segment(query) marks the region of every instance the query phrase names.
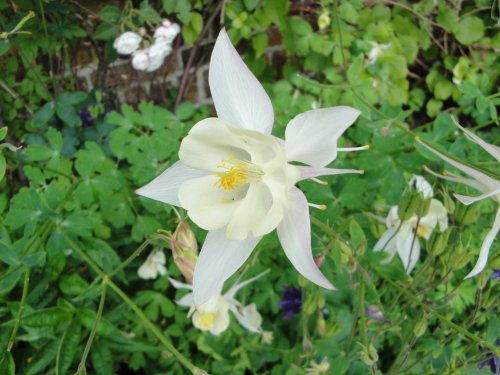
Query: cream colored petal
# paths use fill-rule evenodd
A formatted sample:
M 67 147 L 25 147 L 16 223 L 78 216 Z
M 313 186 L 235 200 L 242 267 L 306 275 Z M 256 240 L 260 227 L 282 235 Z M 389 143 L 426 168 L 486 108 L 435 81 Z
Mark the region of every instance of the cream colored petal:
M 452 117 L 452 118 L 456 125 L 458 127 L 474 142 L 479 145 L 487 152 L 491 155 L 499 162 L 500 162 L 500 147 L 488 143 L 483 140 L 478 136 L 472 132 L 467 129 L 463 127 L 458 123 L 454 117 Z
M 476 202 L 487 198 L 494 197 L 498 200 L 499 199 L 500 191 L 500 187 L 495 190 L 490 191 L 484 194 L 478 196 L 472 197 L 459 194 L 454 194 L 455 198 L 456 198 L 465 205 L 469 205 Z
M 349 169 L 344 169 L 322 168 L 316 168 L 304 166 L 297 166 L 300 172 L 300 177 L 299 181 L 312 178 L 323 176 L 335 175 L 344 174 L 362 174 L 365 172 L 361 170 Z
M 408 274 L 410 274 L 417 262 L 420 256 L 420 246 L 419 239 L 417 238 L 413 229 L 413 225 L 408 222 L 403 222 L 403 223 L 397 236 L 397 251 L 402 261 L 404 267 Z
M 389 227 L 386 231 L 377 242 L 374 247 L 374 251 L 384 251 L 388 253 L 390 257 L 384 259 L 383 263 L 389 263 L 393 258 L 397 252 L 396 239 L 398 228 L 394 226 L 395 227 Z

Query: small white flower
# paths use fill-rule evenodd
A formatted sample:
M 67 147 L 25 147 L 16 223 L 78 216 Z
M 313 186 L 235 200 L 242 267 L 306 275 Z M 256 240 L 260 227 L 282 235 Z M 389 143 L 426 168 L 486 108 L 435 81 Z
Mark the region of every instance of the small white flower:
M 134 69 L 141 71 L 147 70 L 150 64 L 150 60 L 148 54 L 148 48 L 134 52 L 133 54 L 131 63 Z
M 172 23 L 167 26 L 164 25 L 159 27 L 155 30 L 154 37 L 156 39 L 161 39 L 168 43 L 172 43 L 181 30 L 179 25 L 175 23 Z
M 320 30 L 324 30 L 330 25 L 331 21 L 330 17 L 329 12 L 325 9 L 320 15 L 318 19 L 318 26 Z
M 144 279 L 156 279 L 160 275 L 165 275 L 167 272 L 165 265 L 166 261 L 165 255 L 162 250 L 153 250 L 149 255 L 146 260 L 141 266 L 138 270 L 138 276 Z
M 337 141 L 345 130 L 354 123 L 360 112 L 354 108 L 343 106 L 308 111 L 293 118 L 287 126 L 284 141 L 271 135 L 274 119 L 272 104 L 264 89 L 242 60 L 232 45 L 226 32 L 222 30 L 218 36 L 210 62 L 209 83 L 218 118 L 208 118 L 197 123 L 182 141 L 179 156 L 180 160 L 147 185 L 137 190 L 138 194 L 186 209 L 190 218 L 200 227 L 209 231 L 197 262 L 193 279 L 195 304 L 199 307 L 213 295 L 220 294 L 223 284 L 246 260 L 262 237 L 276 229 L 286 255 L 297 270 L 312 282 L 328 289 L 335 289 L 318 268 L 312 256 L 309 211 L 309 205 L 323 209 L 323 205 L 308 204 L 306 196 L 294 185 L 299 181 L 325 175 L 363 172 L 356 170 L 344 170 L 324 168 L 337 157 L 338 151 L 353 151 L 367 148 L 337 148 Z M 299 162 L 308 166 L 295 165 L 290 162 Z
M 370 64 L 374 64 L 385 49 L 391 48 L 391 44 L 380 44 L 375 42 L 371 42 L 373 48 L 369 51 L 368 56 L 368 63 Z
M 132 53 L 138 49 L 143 38 L 138 34 L 133 32 L 128 31 L 120 35 L 114 42 L 113 46 L 119 54 L 128 55 Z
M 327 359 L 328 358 L 323 358 L 323 360 L 319 364 L 313 360 L 312 362 L 311 360 L 311 367 L 305 369 L 305 374 L 308 375 L 320 375 L 327 374 L 330 368 L 330 364 Z
M 146 71 L 150 72 L 156 70 L 162 66 L 166 57 L 171 53 L 172 49 L 170 43 L 162 39 L 156 39 L 154 43 L 149 47 L 148 53 L 148 57 L 150 62 L 148 68 L 147 66 Z
M 262 318 L 254 303 L 244 306 L 234 298 L 235 294 L 243 287 L 258 279 L 269 271 L 264 272 L 243 282 L 235 284 L 223 295 L 219 294 L 212 295 L 207 301 L 198 307 L 194 305 L 193 293 L 189 293 L 185 295 L 180 299 L 176 301 L 178 305 L 190 308 L 190 315 L 192 312 L 192 320 L 195 327 L 203 331 L 208 331 L 214 335 L 218 335 L 226 330 L 229 326 L 230 321 L 229 310 L 234 314 L 239 324 L 251 332 L 258 333 L 263 333 L 261 326 Z M 174 279 L 168 278 L 176 289 L 184 289 L 193 290 L 192 285 L 182 283 Z
M 269 331 L 263 331 L 262 334 L 262 342 L 265 344 L 270 344 L 273 342 L 274 336 L 273 332 Z
M 446 156 L 417 139 L 420 144 L 453 166 L 471 177 L 472 178 L 466 178 L 447 171 L 444 175 L 428 170 L 432 175 L 451 181 L 467 185 L 483 193 L 483 194 L 474 197 L 457 194 L 453 194 L 457 199 L 465 205 L 469 205 L 484 199 L 491 198 L 495 201 L 500 204 L 500 181 L 493 178 L 479 171 Z M 474 276 L 481 272 L 486 266 L 491 246 L 497 235 L 500 230 L 500 206 L 497 211 L 492 229 L 488 232 L 482 244 L 477 263 L 469 274 L 464 278 L 469 278 Z M 487 152 L 500 162 L 500 148 L 495 145 L 489 144 L 473 133 L 459 125 L 453 117 L 456 126 L 463 131 L 469 139 L 483 148 Z
M 390 211 L 386 220 L 387 231 L 382 236 L 374 247 L 374 251 L 387 251 L 391 256 L 385 261 L 389 263 L 397 252 L 399 255 L 408 274 L 413 270 L 420 256 L 420 246 L 418 238 L 420 237 L 428 240 L 437 225 L 441 232 L 447 229 L 448 225 L 447 213 L 445 208 L 442 203 L 435 199 L 431 199 L 429 210 L 427 214 L 419 219 L 416 214 L 406 221 L 401 222 L 398 216 L 398 206 L 393 206 Z M 414 176 L 410 182 L 410 185 L 414 183 L 417 190 L 423 193 L 426 198 L 433 197 L 432 188 L 428 182 L 420 176 Z

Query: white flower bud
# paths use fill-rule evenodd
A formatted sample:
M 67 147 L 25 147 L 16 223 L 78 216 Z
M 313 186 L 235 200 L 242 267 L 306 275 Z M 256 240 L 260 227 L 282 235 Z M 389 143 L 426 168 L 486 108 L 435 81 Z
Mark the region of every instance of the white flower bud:
M 138 49 L 143 38 L 139 34 L 132 32 L 125 32 L 118 37 L 114 42 L 113 46 L 119 54 L 128 55 L 132 53 Z
M 133 54 L 132 60 L 132 64 L 133 68 L 140 71 L 144 71 L 147 70 L 150 65 L 150 60 L 148 54 L 148 50 L 150 49 L 145 49 L 137 51 Z

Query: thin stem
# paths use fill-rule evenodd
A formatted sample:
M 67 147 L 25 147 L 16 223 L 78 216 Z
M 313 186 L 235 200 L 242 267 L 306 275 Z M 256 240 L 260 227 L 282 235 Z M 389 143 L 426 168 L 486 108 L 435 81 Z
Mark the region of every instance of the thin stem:
M 129 298 L 127 294 L 122 291 L 99 267 L 70 237 L 63 233 L 63 236 L 67 242 L 84 261 L 102 278 L 103 282 L 107 284 L 137 315 L 156 338 L 162 343 L 164 347 L 174 355 L 178 361 L 191 371 L 197 370 L 196 366 L 191 363 L 188 358 L 181 354 L 163 334 L 147 317 L 141 309 Z
M 119 272 L 123 269 L 142 253 L 146 248 L 149 245 L 154 241 L 150 239 L 148 239 L 141 244 L 131 255 L 114 270 L 107 275 L 110 278 L 117 274 Z
M 15 324 L 8 343 L 7 350 L 9 352 L 11 351 L 15 341 L 19 327 L 21 322 L 25 304 L 26 300 L 27 293 L 29 285 L 30 273 L 30 269 L 28 268 L 25 273 L 25 277 L 24 279 L 22 295 L 20 304 L 15 322 Z
M 485 341 L 456 324 L 451 321 L 415 297 L 413 295 L 400 285 L 384 275 L 375 268 L 373 272 L 377 273 L 380 277 L 400 291 L 403 294 L 412 302 L 420 307 L 435 317 L 440 321 L 453 329 L 464 336 L 482 346 L 492 351 L 498 356 L 500 356 L 500 349 L 496 347 L 496 346 Z
M 359 292 L 359 305 L 358 307 L 359 311 L 360 331 L 363 344 L 367 349 L 368 347 L 368 341 L 365 314 L 364 308 L 365 302 L 365 280 L 364 275 L 365 274 L 361 273 L 361 278 Z
M 96 319 L 95 321 L 87 342 L 80 362 L 77 370 L 76 375 L 81 374 L 85 372 L 85 366 L 86 360 L 91 348 L 100 321 L 102 316 L 105 301 L 106 297 L 106 289 L 107 285 L 104 281 L 101 286 L 101 296 L 100 301 L 96 315 Z

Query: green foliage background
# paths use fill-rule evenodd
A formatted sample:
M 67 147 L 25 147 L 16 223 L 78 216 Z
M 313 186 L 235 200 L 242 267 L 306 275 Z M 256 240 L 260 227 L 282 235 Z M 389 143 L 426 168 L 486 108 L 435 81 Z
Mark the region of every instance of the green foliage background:
M 0 81 L 0 169 L 0 374 L 63 374 L 86 370 L 87 374 L 138 373 L 189 373 L 193 364 L 212 374 L 302 374 L 313 360 L 329 359 L 331 374 L 481 374 L 476 365 L 487 357 L 485 345 L 493 346 L 500 337 L 497 282 L 490 280 L 491 270 L 499 267 L 498 242 L 493 244 L 488 267 L 479 277 L 462 280 L 475 263 L 481 242 L 491 225 L 496 208 L 490 200 L 466 208 L 453 200 L 451 192 L 467 192 L 463 187 L 445 184 L 424 173 L 423 166 L 439 171 L 444 164 L 413 142 L 415 135 L 499 177 L 498 164 L 455 129 L 451 115 L 492 144 L 500 144 L 497 109 L 500 99 L 498 91 L 499 10 L 497 1 L 331 1 L 233 0 L 219 8 L 217 2 L 177 0 L 124 2 L 89 9 L 90 3 L 59 0 L 0 1 Z M 109 64 L 118 58 L 111 45 L 122 30 L 155 26 L 165 16 L 182 24 L 182 43 L 194 45 L 213 12 L 219 13 L 210 27 L 214 33 L 223 26 L 272 99 L 276 120 L 274 134 L 282 137 L 288 120 L 308 109 L 348 104 L 362 111 L 362 116 L 341 140 L 342 146 L 370 144 L 370 151 L 341 154 L 334 167 L 365 169 L 364 176 L 332 176 L 327 187 L 304 181 L 300 186 L 311 202 L 327 204 L 327 211 L 312 211 L 313 253 L 326 257 L 322 269 L 339 291 L 326 292 L 300 278 L 284 255 L 274 234 L 264 238 L 250 262 L 248 277 L 269 268 L 273 271 L 238 294 L 241 300 L 255 302 L 264 319 L 263 328 L 275 335 L 271 345 L 234 323 L 218 338 L 194 329 L 185 309 L 175 306 L 176 292 L 165 276 L 153 281 L 140 280 L 136 274 L 148 251 L 128 259 L 145 240 L 148 248 L 168 246 L 154 236 L 158 229 L 174 231 L 177 218 L 170 207 L 135 195 L 134 191 L 176 161 L 180 142 L 196 122 L 214 114 L 214 109 L 185 101 L 175 108 L 176 87 L 163 99 L 151 97 L 135 106 L 117 103 L 111 91 L 101 86 L 90 93 L 79 92 L 69 66 L 85 40 L 101 52 L 99 64 Z M 426 244 L 417 269 L 408 277 L 398 259 L 387 265 L 380 264 L 384 256 L 371 250 L 385 228 L 374 216 L 385 216 L 390 206 L 397 204 L 412 174 L 424 174 L 450 212 L 451 233 L 444 250 Z M 283 321 L 278 305 L 285 284 L 303 289 L 303 311 L 291 321 Z M 265 57 L 266 47 L 280 47 L 281 60 L 271 64 Z M 377 306 L 385 317 L 381 321 L 365 315 L 366 306 Z M 79 114 L 86 107 L 95 119 L 91 126 L 83 127 Z M 385 45 L 374 64 L 367 58 L 375 43 Z M 9 34 L 31 10 L 35 14 L 17 31 Z M 181 278 L 172 260 L 167 259 L 170 276 Z M 200 245 L 206 234 L 193 226 Z M 174 348 L 184 355 L 186 362 L 179 361 Z M 327 20 L 321 29 L 317 22 L 321 15 Z

